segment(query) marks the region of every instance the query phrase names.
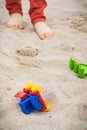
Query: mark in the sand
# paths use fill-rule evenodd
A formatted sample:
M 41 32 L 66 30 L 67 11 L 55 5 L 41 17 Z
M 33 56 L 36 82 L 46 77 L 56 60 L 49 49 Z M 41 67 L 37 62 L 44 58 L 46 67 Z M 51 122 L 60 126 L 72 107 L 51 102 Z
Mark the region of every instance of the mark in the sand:
M 80 51 L 80 49 L 78 47 L 70 45 L 71 44 L 61 44 L 61 49 L 64 51 L 69 52 L 76 51 Z
M 53 104 L 54 103 L 55 103 L 56 98 L 55 94 L 51 93 L 50 93 L 45 96 L 47 101 Z
M 70 27 L 82 32 L 87 33 L 87 13 L 82 14 L 84 13 L 78 14 L 79 13 L 67 16 L 62 17 L 58 20 L 60 20 L 62 24 L 67 25 Z
M 33 57 L 37 55 L 38 55 L 39 51 L 38 49 L 31 47 L 24 47 L 17 49 L 16 52 L 18 55 L 23 56 L 28 56 Z
M 10 91 L 11 89 L 11 87 L 8 87 L 7 90 Z
M 77 29 L 79 31 L 81 31 L 87 33 L 87 14 L 82 15 L 84 14 L 80 14 L 80 15 L 75 17 L 71 20 L 71 24 L 70 27 Z
M 2 98 L 0 96 L 0 102 L 2 102 Z
M 82 103 L 72 106 L 70 109 L 68 109 L 67 117 L 68 116 L 72 118 L 76 118 L 81 120 L 82 121 L 87 121 L 87 104 L 82 104 L 84 103 L 80 104 Z
M 51 115 L 47 117 L 50 119 L 53 117 Z

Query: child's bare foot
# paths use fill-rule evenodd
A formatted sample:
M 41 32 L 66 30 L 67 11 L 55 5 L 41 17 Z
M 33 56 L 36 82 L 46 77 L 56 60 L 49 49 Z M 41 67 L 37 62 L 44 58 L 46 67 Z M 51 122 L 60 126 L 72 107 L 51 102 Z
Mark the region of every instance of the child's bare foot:
M 54 32 L 46 25 L 47 24 L 43 22 L 39 22 L 37 23 L 36 23 L 34 27 L 36 31 L 40 38 L 40 39 L 44 40 L 43 39 L 53 36 L 51 35 L 54 35 Z
M 7 25 L 8 27 L 15 30 L 20 29 L 24 29 L 24 24 L 23 26 L 22 18 L 21 14 L 17 13 L 13 14 L 10 16 L 10 19 Z

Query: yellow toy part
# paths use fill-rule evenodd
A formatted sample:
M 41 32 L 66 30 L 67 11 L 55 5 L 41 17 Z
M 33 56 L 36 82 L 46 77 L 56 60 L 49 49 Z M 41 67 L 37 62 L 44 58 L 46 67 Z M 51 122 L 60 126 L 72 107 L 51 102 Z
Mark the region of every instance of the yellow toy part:
M 35 87 L 34 84 L 30 83 L 26 85 L 25 85 L 24 89 L 26 90 L 31 89 Z
M 32 92 L 39 91 L 41 90 L 41 86 L 37 85 L 35 86 L 34 84 L 30 83 L 26 85 L 25 85 L 24 89 L 27 90 L 31 89 Z
M 46 110 L 44 110 L 45 112 L 50 110 L 51 106 L 49 103 L 46 103 Z
M 31 88 L 32 92 L 39 91 L 41 90 L 41 86 L 37 85 L 37 86 Z

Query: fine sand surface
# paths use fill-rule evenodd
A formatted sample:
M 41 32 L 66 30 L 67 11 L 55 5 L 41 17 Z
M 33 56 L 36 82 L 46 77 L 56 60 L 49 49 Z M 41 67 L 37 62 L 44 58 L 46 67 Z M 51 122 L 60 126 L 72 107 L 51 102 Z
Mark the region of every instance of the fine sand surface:
M 24 14 L 23 18 L 25 29 L 21 31 L 19 30 L 11 30 L 6 27 L 6 23 L 8 22 L 9 18 L 7 10 L 5 9 L 5 5 L 4 0 L 0 0 L 0 130 L 87 130 L 87 76 L 82 79 L 78 78 L 77 74 L 69 69 L 69 60 L 71 56 L 79 62 L 87 64 L 87 0 L 47 0 L 49 4 L 48 8 L 44 11 L 47 16 L 47 23 L 54 31 L 56 35 L 51 38 L 44 40 L 40 40 L 34 30 L 30 22 L 29 17 L 27 13 L 29 4 L 28 5 L 28 0 L 23 0 L 23 10 Z M 41 93 L 46 101 L 50 102 L 51 108 L 49 112 L 34 112 L 29 115 L 26 115 L 22 113 L 18 105 L 18 100 L 14 98 L 15 93 L 23 89 L 23 88 L 29 81 L 37 85 L 38 84 L 42 86 L 42 90 Z

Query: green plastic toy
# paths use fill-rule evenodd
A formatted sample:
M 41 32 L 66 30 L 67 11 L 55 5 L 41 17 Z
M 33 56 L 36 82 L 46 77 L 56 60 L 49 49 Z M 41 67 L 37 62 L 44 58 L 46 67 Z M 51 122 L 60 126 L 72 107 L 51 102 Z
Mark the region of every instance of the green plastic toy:
M 70 58 L 70 61 L 69 66 L 73 71 L 77 73 L 79 78 L 84 78 L 87 74 L 87 64 L 85 64 L 79 63 L 72 58 Z

